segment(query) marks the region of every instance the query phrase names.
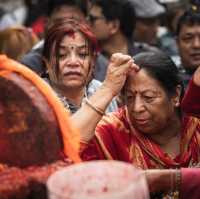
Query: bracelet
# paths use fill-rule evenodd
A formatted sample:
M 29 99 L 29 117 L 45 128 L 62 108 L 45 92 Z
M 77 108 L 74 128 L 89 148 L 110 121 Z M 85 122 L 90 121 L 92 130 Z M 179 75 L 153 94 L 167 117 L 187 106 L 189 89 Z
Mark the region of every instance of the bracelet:
M 180 189 L 181 181 L 181 172 L 180 170 L 176 170 L 175 174 L 171 169 L 170 179 L 171 183 L 171 190 L 169 194 L 171 197 L 175 199 L 179 199 L 180 195 L 179 193 Z
M 97 113 L 102 116 L 104 115 L 104 111 L 97 107 L 93 105 L 89 99 L 86 98 L 84 99 L 85 103 L 86 104 Z
M 177 170 L 175 170 L 175 173 L 173 169 L 170 169 L 170 188 L 171 192 L 179 191 L 180 190 L 181 180 L 181 171 Z
M 173 192 L 174 190 L 175 184 L 174 173 L 172 169 L 170 169 L 170 192 Z
M 181 171 L 179 170 L 177 170 L 175 174 L 175 186 L 174 187 L 175 191 L 179 191 L 180 190 L 181 182 Z

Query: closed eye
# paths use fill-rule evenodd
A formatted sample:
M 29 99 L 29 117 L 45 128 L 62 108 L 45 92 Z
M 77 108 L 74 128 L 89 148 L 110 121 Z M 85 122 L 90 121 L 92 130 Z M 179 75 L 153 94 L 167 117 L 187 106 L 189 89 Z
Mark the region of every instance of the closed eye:
M 156 97 L 152 96 L 143 96 L 144 101 L 148 103 L 150 103 L 154 101 Z
M 127 96 L 126 95 L 126 100 L 129 101 L 129 102 L 134 100 L 135 98 L 135 96 L 131 95 Z
M 89 56 L 89 53 L 83 52 L 84 53 L 80 52 L 79 55 L 79 57 L 83 59 L 88 56 Z

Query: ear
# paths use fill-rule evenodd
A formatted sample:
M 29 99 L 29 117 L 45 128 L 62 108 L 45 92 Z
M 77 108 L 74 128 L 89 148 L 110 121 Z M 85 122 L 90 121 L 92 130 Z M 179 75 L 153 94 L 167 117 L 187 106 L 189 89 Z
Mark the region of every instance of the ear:
M 109 21 L 108 24 L 109 30 L 111 35 L 112 35 L 119 31 L 120 27 L 120 23 L 119 20 L 115 19 L 116 20 Z
M 181 92 L 182 88 L 181 85 L 177 85 L 176 89 L 176 93 L 175 94 L 172 98 L 172 101 L 174 105 L 174 107 L 179 107 L 180 106 L 180 102 Z

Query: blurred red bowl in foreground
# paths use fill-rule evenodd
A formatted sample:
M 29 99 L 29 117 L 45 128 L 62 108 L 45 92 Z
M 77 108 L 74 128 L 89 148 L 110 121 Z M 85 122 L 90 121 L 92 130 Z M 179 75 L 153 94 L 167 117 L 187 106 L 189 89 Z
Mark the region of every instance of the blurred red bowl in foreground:
M 87 162 L 73 165 L 55 172 L 54 174 L 50 176 L 47 182 L 47 186 L 49 197 L 49 199 L 112 199 L 149 199 L 149 193 L 145 177 L 144 176 L 141 171 L 135 168 L 130 164 L 122 162 L 116 161 L 90 161 L 92 162 Z

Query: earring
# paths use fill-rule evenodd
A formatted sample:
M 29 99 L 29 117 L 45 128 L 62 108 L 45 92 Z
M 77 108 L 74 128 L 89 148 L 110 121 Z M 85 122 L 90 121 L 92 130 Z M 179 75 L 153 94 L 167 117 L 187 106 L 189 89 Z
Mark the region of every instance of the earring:
M 175 104 L 176 107 L 180 106 L 180 102 L 178 100 Z

